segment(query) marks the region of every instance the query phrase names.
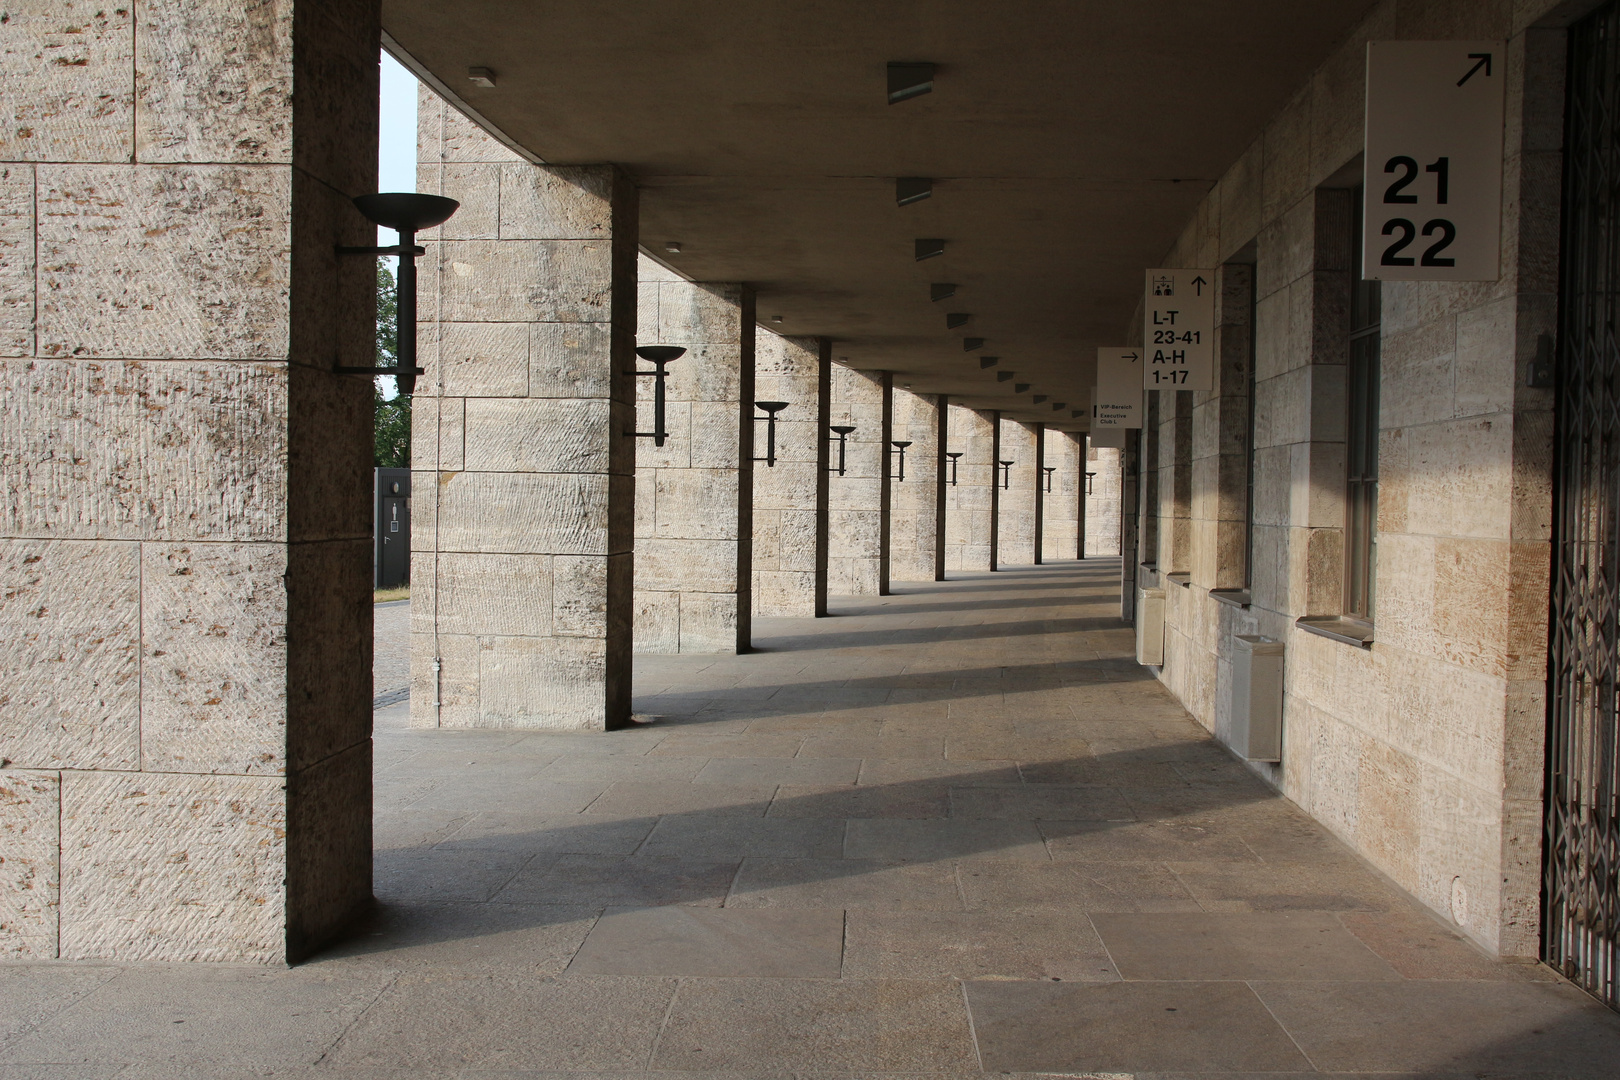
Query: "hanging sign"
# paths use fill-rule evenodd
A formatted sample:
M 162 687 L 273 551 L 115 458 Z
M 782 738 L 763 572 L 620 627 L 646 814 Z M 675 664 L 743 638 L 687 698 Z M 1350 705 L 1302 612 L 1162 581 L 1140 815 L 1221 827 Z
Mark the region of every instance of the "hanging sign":
M 1208 269 L 1150 269 L 1146 274 L 1142 387 L 1151 390 L 1212 390 L 1213 382 L 1215 271 Z
M 1097 352 L 1097 384 L 1093 394 L 1092 429 L 1096 430 L 1106 428 L 1142 428 L 1143 404 L 1142 350 L 1134 348 L 1099 348 Z
M 1413 281 L 1490 281 L 1500 277 L 1504 103 L 1507 60 L 1501 41 L 1392 41 L 1368 43 L 1363 221 L 1363 277 L 1368 280 Z
M 1088 436 L 1091 446 L 1095 448 L 1107 448 L 1124 449 L 1126 440 L 1126 428 L 1108 428 L 1106 429 L 1093 429 Z

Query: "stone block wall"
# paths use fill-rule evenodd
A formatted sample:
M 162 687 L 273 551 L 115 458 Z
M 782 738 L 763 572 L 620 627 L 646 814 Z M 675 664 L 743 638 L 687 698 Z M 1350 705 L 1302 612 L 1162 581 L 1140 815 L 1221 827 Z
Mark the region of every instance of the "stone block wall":
M 885 469 L 890 430 L 887 376 L 883 373 L 862 371 L 834 364 L 831 375 L 830 425 L 855 427 L 846 442 L 844 475 L 829 476 L 828 515 L 829 553 L 829 592 L 834 595 L 877 595 L 887 591 L 889 543 L 888 505 L 889 485 Z M 836 469 L 838 452 L 836 436 L 830 436 L 829 466 Z
M 1041 538 L 1042 561 L 1072 560 L 1081 557 L 1082 503 L 1084 488 L 1084 468 L 1083 435 L 1047 430 L 1045 438 L 1044 465 L 1053 470 L 1050 476 L 1050 492 L 1044 492 L 1047 481 L 1043 475 L 1043 524 Z
M 1037 506 L 1040 496 L 1037 479 L 1040 475 L 1040 441 L 1035 427 L 1004 418 L 999 421 L 1000 435 L 998 460 L 1015 462 L 1009 470 L 998 470 L 998 509 L 997 518 L 998 544 L 997 567 L 1032 565 L 1036 562 L 1037 527 Z
M 1123 450 L 1112 448 L 1091 446 L 1089 440 L 1080 435 L 1084 442 L 1085 470 L 1093 473 L 1090 492 L 1085 496 L 1086 556 L 1116 556 L 1121 554 L 1122 502 L 1124 476 Z M 1136 439 L 1134 431 L 1128 438 Z
M 1234 580 L 1228 412 L 1236 409 L 1226 388 L 1198 396 L 1191 411 L 1193 456 L 1184 464 L 1171 443 L 1181 430 L 1167 421 L 1146 453 L 1162 488 L 1186 481 L 1192 486 L 1191 586 L 1168 589 L 1166 663 L 1159 675 L 1198 718 L 1224 739 L 1229 731 L 1230 643 L 1234 633 L 1265 633 L 1287 643 L 1284 762 L 1255 768 L 1442 917 L 1495 952 L 1530 957 L 1538 951 L 1540 831 L 1550 524 L 1551 392 L 1525 386 L 1525 366 L 1556 327 L 1563 32 L 1532 25 L 1554 6 L 1405 0 L 1379 4 L 1213 188 L 1164 265 L 1222 267 L 1227 286 L 1252 271 L 1256 296 L 1254 555 L 1252 605 L 1243 609 L 1213 602 L 1208 592 Z M 1346 323 L 1352 252 L 1351 215 L 1361 147 L 1365 43 L 1370 39 L 1507 39 L 1502 278 L 1486 283 L 1384 283 L 1375 639 L 1364 648 L 1308 633 L 1296 619 L 1342 613 Z M 1143 526 L 1174 533 L 1179 501 L 1162 498 Z M 1220 336 L 1240 334 L 1240 320 L 1225 312 Z M 1158 394 L 1160 413 L 1181 416 L 1181 406 Z
M 756 337 L 756 400 L 790 402 L 777 416 L 775 467 L 756 460 L 753 478 L 753 611 L 756 615 L 810 617 L 826 614 L 827 580 L 827 418 L 830 405 L 830 343 L 827 339 L 785 337 L 761 330 Z M 762 419 L 755 421 L 755 457 L 766 457 L 767 423 Z
M 458 199 L 462 208 L 442 226 L 418 236 L 428 254 L 419 260 L 418 335 L 422 375 L 413 404 L 413 562 L 411 723 L 421 727 L 504 727 L 600 730 L 628 722 L 634 439 L 633 390 L 625 373 L 634 368 L 636 203 L 634 187 L 612 166 L 544 167 L 520 159 L 423 86 L 419 97 L 418 189 Z
M 992 415 L 952 404 L 948 406 L 946 449 L 963 453 L 956 463 L 957 484 L 945 486 L 945 569 L 963 571 L 988 571 L 994 568 L 996 486 L 997 482 L 995 465 L 998 436 Z M 944 466 L 948 477 L 952 468 L 948 459 Z
M 666 410 L 669 438 L 662 448 L 646 437 L 636 440 L 635 649 L 651 653 L 747 652 L 752 606 L 752 488 L 754 443 L 755 325 L 753 291 L 739 284 L 700 284 L 686 281 L 643 255 L 640 260 L 638 345 L 684 345 L 687 354 L 667 366 Z M 637 431 L 653 431 L 655 379 L 638 378 Z
M 377 8 L 357 0 L 247 7 L 211 1 L 142 7 L 138 35 L 133 7 L 41 0 L 0 17 L 0 92 L 10 109 L 0 144 L 0 643 L 0 959 L 284 961 L 305 955 L 336 935 L 370 903 L 370 389 L 365 379 L 333 375 L 332 365 L 372 363 L 374 264 L 335 256 L 335 244 L 370 244 L 373 230 L 348 199 L 376 187 Z
M 905 480 L 891 479 L 891 534 L 890 575 L 893 580 L 914 581 L 935 581 L 939 570 L 939 480 L 938 459 L 941 410 L 938 396 L 916 394 L 899 387 L 893 391 L 892 440 L 912 442 L 905 452 Z M 897 477 L 899 470 L 898 451 L 892 451 L 890 473 Z

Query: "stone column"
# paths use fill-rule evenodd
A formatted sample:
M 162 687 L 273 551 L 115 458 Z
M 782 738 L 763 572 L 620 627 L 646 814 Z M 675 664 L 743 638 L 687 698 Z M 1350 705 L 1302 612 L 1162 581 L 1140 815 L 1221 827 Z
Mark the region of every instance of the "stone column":
M 829 339 L 784 337 L 766 331 L 757 336 L 755 398 L 762 401 L 787 401 L 789 406 L 777 414 L 775 466 L 755 461 L 753 479 L 753 610 L 756 615 L 810 617 L 825 615 L 827 591 L 827 525 L 826 429 L 828 421 L 831 359 Z M 767 425 L 765 419 L 755 419 L 755 458 L 767 455 Z
M 991 477 L 989 506 L 990 570 L 996 571 L 1000 564 L 1000 514 L 1002 502 L 1002 469 L 999 463 L 1003 457 L 1003 437 L 1000 411 L 996 410 L 989 413 L 991 432 Z
M 1037 435 L 1033 427 L 1008 419 L 999 422 L 1000 436 L 998 460 L 1014 461 L 1010 470 L 998 470 L 998 565 L 1032 565 L 1035 561 L 1035 534 L 1039 460 Z
M 1122 548 L 1121 525 L 1134 523 L 1134 512 L 1127 513 L 1123 508 L 1123 499 L 1128 488 L 1125 479 L 1124 457 L 1127 451 L 1114 448 L 1090 446 L 1088 439 L 1084 464 L 1085 471 L 1094 473 L 1090 493 L 1085 496 L 1086 546 L 1088 556 L 1108 557 L 1120 555 Z M 1127 449 L 1139 440 L 1139 432 L 1132 430 L 1127 433 Z M 1124 545 L 1124 550 L 1134 550 L 1134 539 Z
M 912 443 L 905 449 L 905 479 L 899 480 L 899 452 L 891 453 L 891 520 L 892 526 L 891 577 L 904 581 L 934 581 L 938 576 L 937 554 L 940 526 L 938 515 L 940 423 L 941 412 L 938 396 L 916 394 L 903 388 L 893 391 L 892 439 Z
M 988 415 L 957 405 L 947 407 L 945 448 L 947 453 L 959 452 L 962 456 L 955 460 L 955 485 L 947 483 L 953 469 L 948 458 L 943 466 L 946 477 L 944 526 L 945 540 L 944 567 L 948 570 L 984 572 L 992 569 L 993 526 L 991 512 L 995 476 L 994 431 Z
M 1159 429 L 1157 466 L 1158 472 L 1159 519 L 1157 564 L 1161 573 L 1188 572 L 1191 567 L 1191 539 L 1192 417 L 1194 393 L 1190 391 L 1159 391 Z
M 191 960 L 272 963 L 295 959 L 330 941 L 371 903 L 370 542 L 371 390 L 365 378 L 333 375 L 332 366 L 374 363 L 373 260 L 336 257 L 334 246 L 373 244 L 374 231 L 348 199 L 375 189 L 378 24 L 374 5 L 348 0 L 250 8 L 214 0 L 143 7 L 138 38 L 132 8 L 45 1 L 12 8 L 5 21 L 7 118 L 0 149 L 0 509 L 0 955 L 8 959 Z
M 1143 481 L 1142 459 L 1145 430 L 1127 430 L 1124 449 L 1120 451 L 1121 463 L 1121 477 L 1119 519 L 1119 546 L 1122 563 L 1121 576 L 1121 619 L 1134 624 L 1136 591 L 1139 571 L 1138 557 L 1141 544 L 1140 529 L 1145 523 L 1139 513 L 1139 502 Z M 1101 454 L 1101 449 L 1093 448 L 1091 452 Z M 1099 469 L 1098 480 L 1103 475 Z
M 662 448 L 646 437 L 637 440 L 635 640 L 637 651 L 652 653 L 746 652 L 750 648 L 753 528 L 755 320 L 753 292 L 744 285 L 689 283 L 645 256 L 641 257 L 638 345 L 683 345 L 687 354 L 671 363 L 666 387 L 668 439 Z M 637 379 L 638 432 L 653 430 L 655 379 Z
M 832 369 L 830 425 L 855 427 L 846 439 L 844 475 L 837 475 L 838 454 L 837 435 L 830 435 L 829 462 L 834 472 L 829 478 L 829 593 L 836 595 L 879 595 L 886 587 L 886 494 L 885 463 L 889 429 L 883 373 L 865 372 L 838 365 Z
M 1041 546 L 1043 561 L 1072 560 L 1083 556 L 1081 548 L 1084 457 L 1074 435 L 1064 432 L 1048 431 L 1044 456 L 1045 467 L 1053 470 L 1050 476 L 1051 492 L 1045 492 Z M 1043 476 L 1043 492 L 1047 481 Z
M 1033 475 L 1034 499 L 1034 514 L 1032 542 L 1032 563 L 1039 565 L 1042 560 L 1042 548 L 1044 541 L 1046 490 L 1046 461 L 1047 447 L 1046 428 L 1044 424 L 1038 423 L 1032 428 L 1035 442 L 1035 469 Z
M 443 226 L 419 237 L 429 252 L 421 261 L 418 319 L 423 366 L 413 410 L 413 558 L 411 723 L 419 727 L 496 727 L 604 730 L 628 722 L 630 686 L 630 607 L 634 446 L 632 388 L 637 203 L 634 187 L 613 166 L 543 167 L 518 158 L 424 87 L 419 104 L 419 188 L 461 200 L 462 209 Z
M 1254 265 L 1226 264 L 1219 268 L 1217 282 L 1216 340 L 1217 358 L 1214 392 L 1200 395 L 1194 407 L 1191 518 L 1191 563 L 1194 584 L 1206 588 L 1241 588 L 1248 585 L 1248 445 L 1250 438 L 1250 400 Z

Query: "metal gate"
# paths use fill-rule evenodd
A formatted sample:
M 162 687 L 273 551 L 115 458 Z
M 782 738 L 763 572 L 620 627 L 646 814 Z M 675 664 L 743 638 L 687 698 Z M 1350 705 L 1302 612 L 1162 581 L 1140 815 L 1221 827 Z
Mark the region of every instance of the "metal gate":
M 1620 807 L 1617 803 L 1617 744 L 1620 740 L 1617 698 L 1620 651 L 1620 342 L 1616 326 L 1620 313 L 1620 3 L 1611 3 L 1571 28 L 1568 62 L 1559 362 L 1557 366 L 1557 473 L 1550 648 L 1543 903 L 1543 955 L 1548 963 L 1611 1005 L 1620 1005 L 1620 881 Z

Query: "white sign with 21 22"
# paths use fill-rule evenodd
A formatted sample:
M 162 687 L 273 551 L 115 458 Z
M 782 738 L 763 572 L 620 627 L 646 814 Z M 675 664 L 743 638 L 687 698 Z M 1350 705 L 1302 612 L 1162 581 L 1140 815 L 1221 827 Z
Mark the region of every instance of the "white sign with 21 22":
M 1368 280 L 1413 281 L 1489 281 L 1500 276 L 1505 50 L 1501 41 L 1380 41 L 1368 43 L 1363 222 L 1363 277 Z

